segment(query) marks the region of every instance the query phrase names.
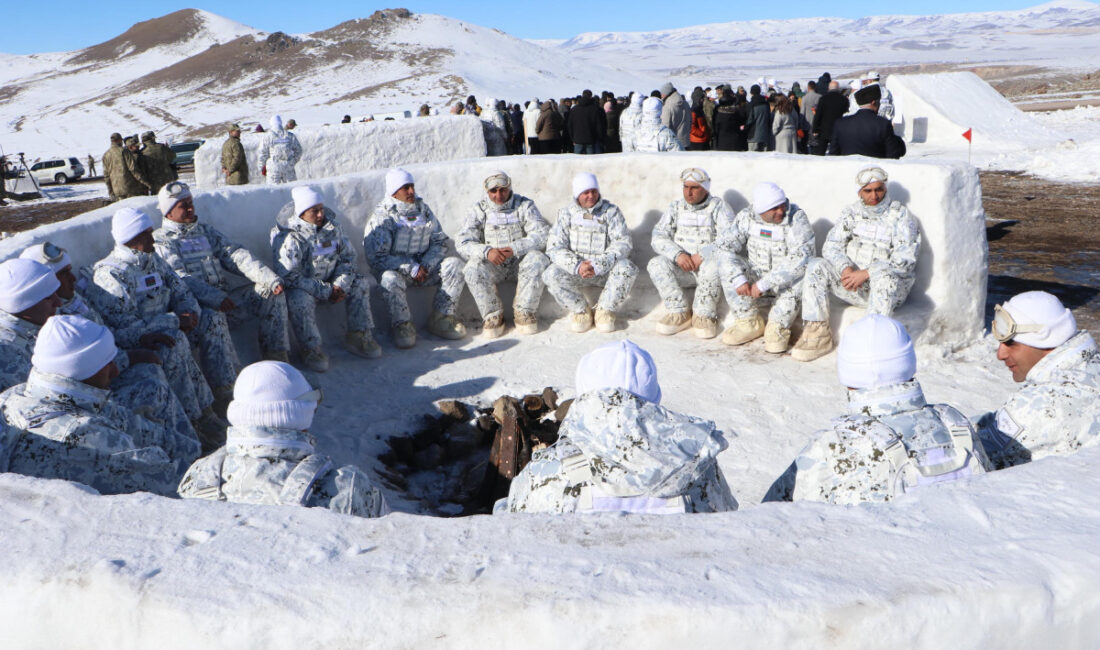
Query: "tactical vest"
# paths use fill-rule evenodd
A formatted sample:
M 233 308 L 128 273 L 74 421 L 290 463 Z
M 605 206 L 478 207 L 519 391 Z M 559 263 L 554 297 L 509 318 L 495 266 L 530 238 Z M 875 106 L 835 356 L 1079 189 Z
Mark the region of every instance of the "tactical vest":
M 582 256 L 590 256 L 603 254 L 606 250 L 608 245 L 607 223 L 605 214 L 594 214 L 589 209 L 582 212 L 571 212 L 570 227 L 570 247 L 573 252 Z
M 845 254 L 861 269 L 867 269 L 873 262 L 889 259 L 892 251 L 893 233 L 902 209 L 900 203 L 889 207 L 882 216 L 875 218 L 866 218 L 856 212 L 852 228 L 852 237 L 846 247 Z
M 335 270 L 339 260 L 339 252 L 340 238 L 337 232 L 320 230 L 308 241 L 312 244 L 311 257 L 314 278 L 329 278 Z
M 791 227 L 786 218 L 783 223 L 772 224 L 754 219 L 750 223 L 746 245 L 748 260 L 752 268 L 759 272 L 767 272 L 773 269 L 776 262 L 785 258 L 788 253 L 787 236 Z
M 972 435 L 967 418 L 951 406 L 935 403 L 921 409 L 882 417 L 879 421 L 894 432 L 895 438 L 884 449 L 885 456 L 891 467 L 891 493 L 896 496 L 920 487 L 942 482 L 948 482 L 964 478 L 983 471 L 981 464 L 975 454 Z
M 220 263 L 215 256 L 208 238 L 199 231 L 178 238 L 169 240 L 169 245 L 174 245 L 183 263 L 185 271 L 192 276 L 200 278 L 207 284 L 221 288 L 223 279 L 221 273 Z
M 135 265 L 129 265 L 109 257 L 96 264 L 110 267 L 122 273 L 121 281 L 133 291 L 133 303 L 143 319 L 147 319 L 157 315 L 167 312 L 171 301 L 171 290 L 161 273 L 154 268 L 147 273 Z
M 676 217 L 676 230 L 672 240 L 685 251 L 693 255 L 699 253 L 702 247 L 713 242 L 715 238 L 716 228 L 709 207 L 693 210 L 689 208 L 682 209 Z
M 400 255 L 419 255 L 428 250 L 433 229 L 433 222 L 423 211 L 407 215 L 394 214 L 392 218 L 397 227 L 394 233 L 390 253 Z
M 484 236 L 485 244 L 493 248 L 512 247 L 513 243 L 526 236 L 522 219 L 517 215 L 518 207 L 507 211 L 487 211 L 484 229 Z
M 583 454 L 576 454 L 562 460 L 562 468 L 577 496 L 576 512 L 625 512 L 637 514 L 681 514 L 689 511 L 689 497 L 682 495 L 669 498 L 663 498 L 623 491 L 609 484 L 596 481 L 591 472 L 589 461 Z

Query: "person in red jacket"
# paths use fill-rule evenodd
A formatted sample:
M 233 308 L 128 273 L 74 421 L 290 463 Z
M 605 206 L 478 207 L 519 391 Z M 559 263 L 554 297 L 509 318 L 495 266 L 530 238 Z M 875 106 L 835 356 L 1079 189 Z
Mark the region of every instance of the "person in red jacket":
M 705 115 L 702 101 L 698 101 L 692 106 L 691 123 L 691 128 L 689 137 L 690 141 L 689 150 L 709 150 L 712 134 Z

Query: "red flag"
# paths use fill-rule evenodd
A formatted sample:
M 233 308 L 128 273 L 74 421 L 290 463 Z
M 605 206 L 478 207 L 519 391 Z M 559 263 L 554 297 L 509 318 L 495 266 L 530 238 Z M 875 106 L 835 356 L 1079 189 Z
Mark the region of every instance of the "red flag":
M 972 142 L 972 129 L 969 129 L 961 135 L 963 137 L 969 141 L 967 142 Z

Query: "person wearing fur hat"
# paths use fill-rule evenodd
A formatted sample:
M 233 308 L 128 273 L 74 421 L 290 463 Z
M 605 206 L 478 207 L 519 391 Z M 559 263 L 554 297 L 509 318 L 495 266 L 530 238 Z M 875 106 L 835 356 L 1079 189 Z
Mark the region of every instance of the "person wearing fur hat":
M 808 263 L 815 253 L 815 234 L 805 212 L 790 202 L 783 190 L 775 183 L 764 182 L 754 188 L 752 205 L 743 209 L 719 235 L 719 271 L 735 322 L 723 334 L 722 341 L 728 345 L 741 345 L 764 335 L 765 352 L 779 354 L 788 350 L 792 324 L 798 313 L 802 295 L 802 283 Z M 761 315 L 762 303 L 773 301 L 766 325 Z
M 792 351 L 792 358 L 801 361 L 811 361 L 828 353 L 833 348 L 829 302 L 830 293 L 850 304 L 866 308 L 868 314 L 891 315 L 906 299 L 916 280 L 916 267 L 922 240 L 918 224 L 902 203 L 890 199 L 887 186 L 888 174 L 880 167 L 872 165 L 862 168 L 856 175 L 858 201 L 844 208 L 828 234 L 822 248 L 822 256 L 809 261 L 803 284 L 802 308 L 803 332 Z
M 847 389 L 848 414 L 833 420 L 830 428 L 816 432 L 784 474 L 772 485 L 763 501 L 807 500 L 841 505 L 890 501 L 916 489 L 984 473 L 990 467 L 974 428 L 962 413 L 948 404 L 928 404 L 916 376 L 916 357 L 912 341 L 902 323 L 874 313 L 859 320 L 847 329 L 838 349 L 837 372 L 840 384 Z
M 502 171 L 495 171 L 482 182 L 486 195 L 471 207 L 457 240 L 457 250 L 467 261 L 463 271 L 465 281 L 483 317 L 483 335 L 489 338 L 499 337 L 504 331 L 503 308 L 496 285 L 507 279 L 516 279 L 517 284 L 513 308 L 516 331 L 525 334 L 535 334 L 538 328 L 537 312 L 544 286 L 541 276 L 551 262 L 544 252 L 550 227 L 531 199 L 514 193 L 511 178 Z
M 273 115 L 269 122 L 269 129 L 265 131 L 262 140 L 258 159 L 262 165 L 261 172 L 266 178 L 268 184 L 289 183 L 297 180 L 295 168 L 303 153 L 301 145 L 296 135 L 285 129 L 280 115 Z
M 998 343 L 997 358 L 1005 363 L 1014 381 L 1023 385 L 997 411 L 984 414 L 977 421 L 982 443 L 995 468 L 1009 467 L 1052 455 L 1066 455 L 1100 442 L 1100 357 L 1095 340 L 1088 331 L 1078 328 L 1074 315 L 1056 297 L 1041 290 L 1021 293 L 995 308 L 991 330 Z
M 601 196 L 597 179 L 593 173 L 577 173 L 572 182 L 573 202 L 559 211 L 547 245 L 547 254 L 552 262 L 543 275 L 548 291 L 571 316 L 571 327 L 574 332 L 585 332 L 593 326 L 593 312 L 581 290 L 585 286 L 603 286 L 594 315 L 595 325 L 602 333 L 616 330 L 616 314 L 626 300 L 638 274 L 638 269 L 629 258 L 632 251 L 632 239 L 624 216 L 619 208 Z
M 833 155 L 861 155 L 877 158 L 899 159 L 907 152 L 904 140 L 895 134 L 890 120 L 878 115 L 881 87 L 877 83 L 862 87 L 852 94 L 859 109 L 854 114 L 841 118 L 835 123 L 829 153 Z
M 69 480 L 86 484 L 104 494 L 148 491 L 167 496 L 173 495 L 178 476 L 199 454 L 198 441 L 181 439 L 111 400 L 110 384 L 118 373 L 114 360 L 118 354 L 111 332 L 106 328 L 78 316 L 60 315 L 47 319 L 35 342 L 31 369 L 25 382 L 0 393 L 0 419 L 13 439 L 0 442 L 0 470 L 44 478 Z
M 152 220 L 144 212 L 131 208 L 121 208 L 112 217 L 112 237 L 116 244 L 109 254 L 94 265 L 92 276 L 94 284 L 86 296 L 124 348 L 141 347 L 153 350 L 162 359 L 164 372 L 197 431 L 206 451 L 216 448 L 224 437 L 225 423 L 213 410 L 214 395 L 192 353 L 188 334 L 200 326 L 201 308 L 194 296 L 183 282 L 155 251 Z
M 142 158 L 145 164 L 148 177 L 152 185 L 151 193 L 156 194 L 165 184 L 178 180 L 178 175 L 174 165 L 177 154 L 168 146 L 157 142 L 153 131 L 147 131 L 141 135 L 142 145 Z
M 48 267 L 36 261 L 28 259 L 14 259 L 0 263 L 0 341 L 3 345 L 0 349 L 0 391 L 25 381 L 30 370 L 34 345 L 40 329 L 50 317 L 56 314 L 61 302 L 56 293 L 61 284 Z
M 690 327 L 699 338 L 712 338 L 717 334 L 718 322 L 717 310 L 722 290 L 719 261 L 715 244 L 720 229 L 733 218 L 732 210 L 725 200 L 710 192 L 711 178 L 705 170 L 695 167 L 684 169 L 680 175 L 683 198 L 672 202 L 654 227 L 651 242 L 656 255 L 647 263 L 647 271 L 665 306 L 666 314 L 657 322 L 656 329 L 659 334 L 671 335 Z M 697 287 L 691 307 L 686 303 L 683 287 Z
M 500 500 L 493 511 L 563 514 L 601 512 L 664 514 L 735 511 L 738 507 L 715 457 L 729 445 L 713 422 L 672 411 L 660 405 L 661 393 L 656 366 L 650 354 L 627 339 L 603 345 L 583 357 L 577 366 L 575 385 L 577 395 L 560 427 L 557 443 L 533 453 L 532 460 L 513 479 L 507 499 Z
M 314 389 L 300 372 L 288 364 L 275 361 L 262 361 L 248 366 L 240 373 L 228 411 L 229 427 L 225 447 L 193 464 L 179 483 L 178 492 L 181 497 L 253 504 L 325 508 L 338 513 L 364 517 L 380 517 L 390 512 L 384 497 L 364 471 L 352 465 L 335 468 L 332 458 L 315 451 L 316 440 L 310 431 L 322 391 Z
M 326 372 L 329 367 L 329 358 L 322 348 L 322 337 L 317 325 L 316 312 L 318 302 L 346 303 L 346 323 L 345 346 L 351 353 L 367 358 L 378 358 L 382 350 L 373 337 L 373 318 L 371 313 L 367 280 L 357 271 L 356 252 L 333 211 L 325 206 L 322 195 L 313 186 L 298 186 L 291 191 L 293 201 L 282 209 L 271 232 L 272 248 L 276 272 L 286 288 L 286 300 L 290 323 L 299 346 L 302 361 L 307 368 L 316 372 Z
M 466 337 L 466 327 L 455 317 L 455 310 L 465 284 L 461 257 L 447 255 L 451 242 L 429 206 L 416 192 L 413 175 L 400 168 L 388 170 L 385 179 L 385 197 L 375 208 L 366 225 L 363 243 L 368 263 L 378 279 L 390 313 L 394 340 L 397 347 L 405 349 L 415 346 L 416 335 L 406 293 L 409 286 L 439 285 L 435 292 L 432 313 L 428 321 L 429 332 L 443 339 L 456 340 Z
M 249 181 L 249 169 L 244 149 L 240 139 L 241 135 L 241 126 L 236 123 L 229 125 L 228 136 L 223 144 L 220 163 L 227 185 L 247 185 Z
M 655 152 L 680 151 L 684 149 L 677 137 L 675 132 L 661 123 L 662 104 L 661 100 L 655 97 L 648 97 L 641 104 L 641 115 L 633 134 L 634 151 L 641 152 Z
M 282 278 L 245 248 L 228 240 L 222 233 L 207 223 L 199 223 L 191 191 L 185 183 L 174 181 L 164 186 L 158 194 L 158 206 L 164 218 L 162 226 L 153 232 L 156 251 L 181 278 L 203 307 L 203 318 L 210 318 L 220 313 L 235 326 L 248 319 L 258 318 L 261 353 L 265 359 L 287 361 L 289 348 L 286 302 Z M 228 349 L 222 350 L 205 343 L 200 348 L 208 376 L 212 373 L 217 376 L 210 382 L 217 386 L 233 383 L 240 366 L 235 348 L 227 335 L 223 343 Z M 247 284 L 241 284 L 240 279 L 247 279 Z

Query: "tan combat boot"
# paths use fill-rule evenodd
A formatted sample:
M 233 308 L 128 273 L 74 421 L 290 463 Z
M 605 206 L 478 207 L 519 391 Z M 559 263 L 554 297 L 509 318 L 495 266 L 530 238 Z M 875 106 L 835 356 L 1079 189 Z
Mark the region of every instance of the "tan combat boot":
M 320 348 L 309 349 L 303 350 L 301 354 L 302 362 L 308 370 L 320 373 L 326 372 L 329 368 L 329 359 L 326 353 Z
M 505 328 L 503 316 L 502 312 L 498 311 L 490 315 L 483 320 L 482 336 L 486 338 L 493 339 L 500 337 L 503 333 Z
M 775 322 L 769 320 L 766 326 L 764 336 L 765 351 L 774 354 L 783 354 L 789 347 L 791 330 L 780 326 Z
M 380 346 L 368 331 L 352 331 L 347 333 L 345 341 L 348 350 L 354 354 L 367 358 L 372 359 L 380 357 L 382 352 Z
M 591 308 L 587 308 L 582 312 L 574 313 L 571 318 L 571 328 L 573 332 L 582 333 L 587 331 L 593 327 L 593 314 Z
M 516 331 L 521 334 L 528 335 L 536 334 L 538 331 L 538 322 L 536 314 L 529 311 L 516 309 L 514 315 L 514 320 Z
M 400 349 L 409 349 L 416 345 L 417 335 L 414 325 L 409 321 L 402 321 L 394 325 L 392 329 L 392 336 L 396 347 Z
M 433 312 L 428 322 L 428 331 L 434 335 L 447 340 L 458 340 L 466 337 L 466 328 L 458 319 L 451 315 L 446 315 L 439 312 Z
M 758 315 L 755 314 L 748 318 L 738 319 L 722 334 L 722 343 L 733 346 L 741 345 L 760 337 L 764 334 L 765 326 L 764 320 Z
M 690 310 L 683 312 L 669 312 L 659 320 L 656 326 L 657 333 L 664 335 L 673 335 L 691 326 L 692 322 L 692 312 Z
M 595 312 L 595 325 L 598 331 L 605 333 L 613 332 L 616 328 L 616 317 L 615 313 L 598 307 Z
M 812 361 L 830 352 L 833 346 L 831 330 L 827 322 L 823 321 L 805 321 L 803 331 L 791 354 L 792 358 L 799 361 Z
M 700 316 L 694 316 L 692 320 L 692 325 L 693 331 L 696 337 L 704 339 L 710 339 L 715 337 L 718 332 L 718 322 L 716 318 Z

